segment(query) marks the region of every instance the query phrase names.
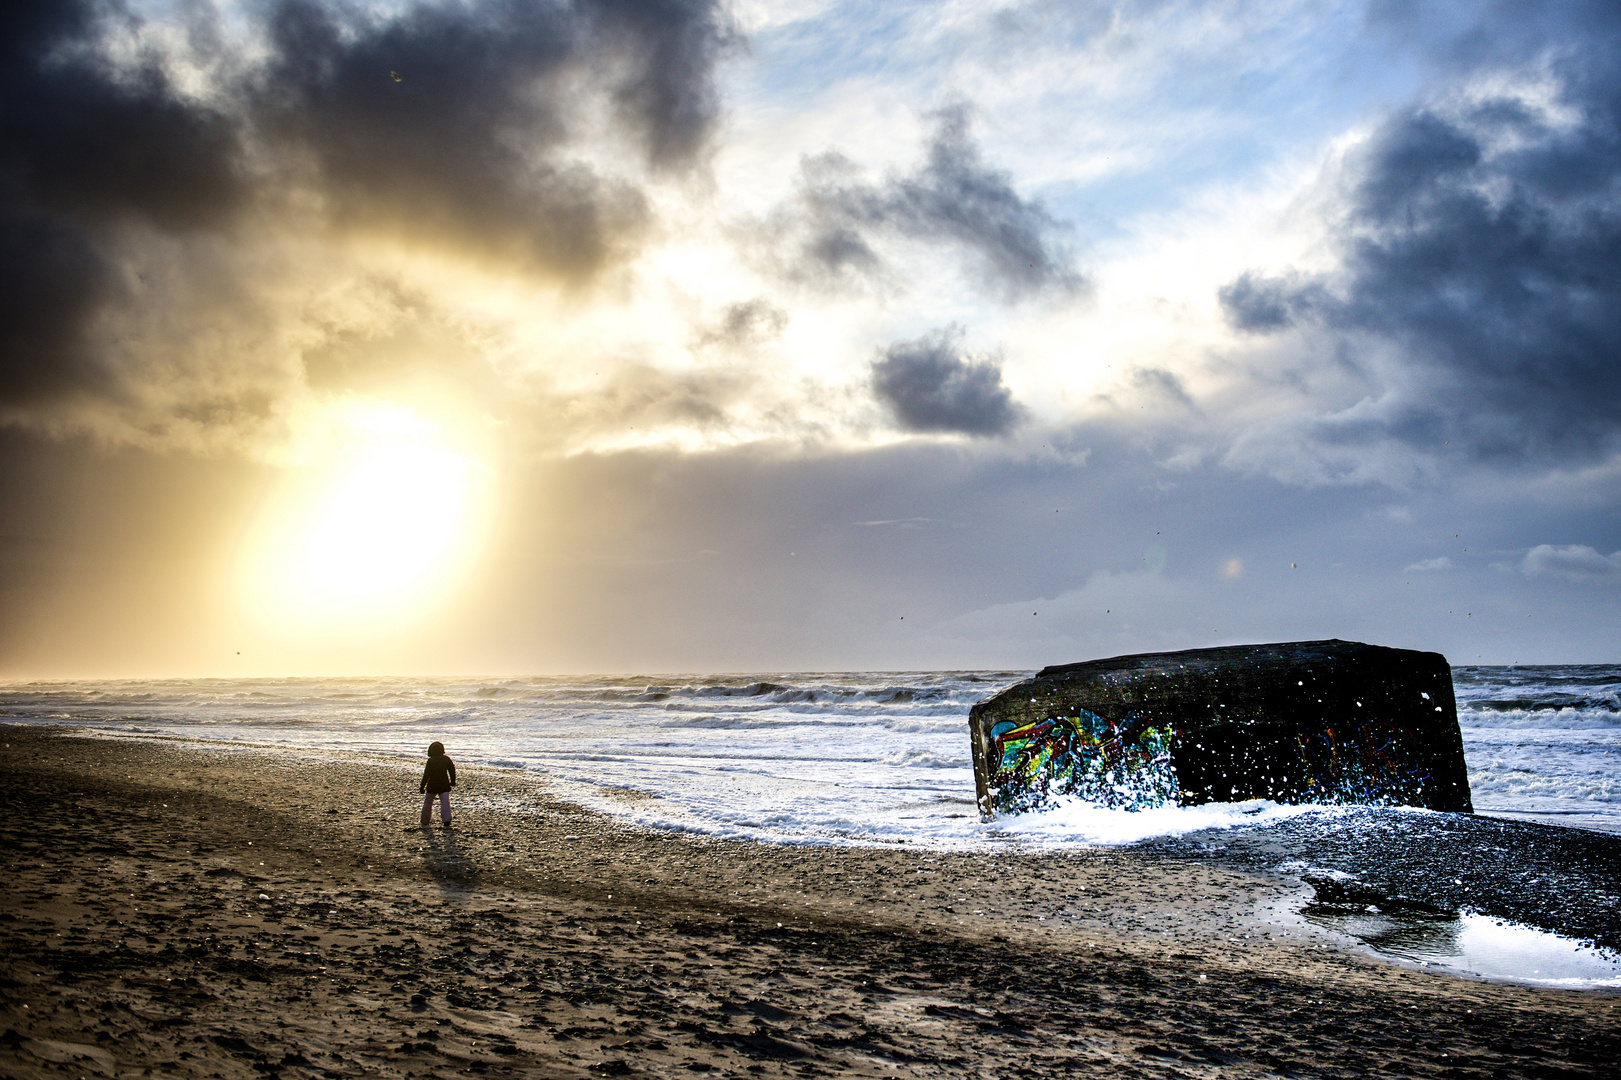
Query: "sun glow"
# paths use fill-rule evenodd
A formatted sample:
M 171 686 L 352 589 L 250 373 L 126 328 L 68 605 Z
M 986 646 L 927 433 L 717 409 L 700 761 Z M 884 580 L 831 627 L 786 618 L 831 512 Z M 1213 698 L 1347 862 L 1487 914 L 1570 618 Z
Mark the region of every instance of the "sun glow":
M 303 464 L 291 470 L 283 489 L 269 501 L 247 549 L 243 579 L 248 609 L 255 621 L 268 631 L 314 637 L 385 634 L 404 629 L 443 603 L 465 577 L 487 529 L 487 468 L 452 443 L 443 427 L 399 406 L 372 402 L 348 405 L 327 420 Z

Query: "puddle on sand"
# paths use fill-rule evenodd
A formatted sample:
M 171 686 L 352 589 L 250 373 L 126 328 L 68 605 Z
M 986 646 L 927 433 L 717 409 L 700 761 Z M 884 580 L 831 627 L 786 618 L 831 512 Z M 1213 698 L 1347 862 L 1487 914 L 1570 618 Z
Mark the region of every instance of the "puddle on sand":
M 1621 954 L 1528 926 L 1466 911 L 1455 916 L 1400 910 L 1383 912 L 1377 907 L 1308 902 L 1301 906 L 1298 900 L 1272 909 L 1270 921 L 1307 926 L 1358 942 L 1379 957 L 1459 975 L 1563 989 L 1621 989 Z

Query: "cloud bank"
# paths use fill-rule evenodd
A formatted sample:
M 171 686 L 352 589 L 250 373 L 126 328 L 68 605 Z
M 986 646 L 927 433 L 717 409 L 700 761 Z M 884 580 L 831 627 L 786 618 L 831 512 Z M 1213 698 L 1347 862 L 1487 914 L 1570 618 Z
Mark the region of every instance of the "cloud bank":
M 397 308 L 421 307 L 386 264 L 389 252 L 402 267 L 432 254 L 582 290 L 639 252 L 654 222 L 645 186 L 702 167 L 720 109 L 713 68 L 735 39 L 719 7 L 704 0 L 574 0 L 568 3 L 411 4 L 388 12 L 295 0 L 225 13 L 205 4 L 185 6 L 164 25 L 111 2 L 25 0 L 0 15 L 0 399 L 4 418 L 38 428 L 87 426 L 114 440 L 165 440 L 268 422 L 279 401 L 303 386 L 302 355 Z
M 1003 381 L 1000 367 L 993 358 L 973 358 L 961 350 L 962 330 L 954 327 L 939 330 L 915 340 L 897 342 L 886 348 L 872 366 L 874 396 L 891 411 L 900 429 L 911 432 L 959 434 L 984 437 L 1008 435 L 1023 415 Z
M 1325 272 L 1244 273 L 1219 291 L 1229 324 L 1250 336 L 1299 332 L 1312 348 L 1358 367 L 1371 379 L 1370 400 L 1318 424 L 1316 438 L 1346 445 L 1388 441 L 1430 451 L 1446 445 L 1478 462 L 1541 466 L 1598 461 L 1621 449 L 1621 67 L 1621 30 L 1613 18 L 1585 26 L 1556 50 L 1524 56 L 1509 70 L 1486 65 L 1445 96 L 1394 111 L 1343 161 L 1331 179 L 1330 236 L 1336 264 Z
M 1406 8 L 1381 2 L 1162 3 L 755 7 L 746 49 L 717 0 L 269 0 L 65 0 L 7 5 L 0 24 L 0 502 L 15 508 L 0 556 L 0 657 L 14 670 L 160 670 L 225 671 L 242 627 L 212 589 L 257 501 L 326 467 L 286 449 L 378 409 L 442 427 L 501 487 L 502 519 L 480 583 L 403 664 L 380 643 L 340 661 L 358 671 L 1006 665 L 1236 640 L 1343 636 L 1446 649 L 1460 659 L 1613 658 L 1617 534 L 1621 25 L 1613 3 Z

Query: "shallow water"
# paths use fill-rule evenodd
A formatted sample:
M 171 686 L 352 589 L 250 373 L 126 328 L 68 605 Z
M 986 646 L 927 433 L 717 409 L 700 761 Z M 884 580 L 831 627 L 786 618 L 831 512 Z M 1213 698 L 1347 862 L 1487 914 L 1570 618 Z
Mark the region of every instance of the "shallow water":
M 1621 989 L 1621 953 L 1522 924 L 1469 911 L 1450 916 L 1401 911 L 1381 911 L 1377 907 L 1355 908 L 1296 900 L 1274 912 L 1272 921 L 1287 925 L 1307 925 L 1356 943 L 1377 957 L 1457 975 L 1567 989 Z
M 621 818 L 661 828 L 784 842 L 969 846 L 1011 842 L 1047 845 L 1117 843 L 1293 816 L 1300 809 L 1260 803 L 1125 812 L 1073 805 L 985 825 L 978 821 L 966 719 L 970 705 L 1029 674 L 1017 671 L 929 672 L 503 679 L 281 679 L 117 681 L 17 684 L 0 687 L 0 719 L 71 725 L 109 734 L 176 737 L 306 749 L 373 753 L 415 763 L 435 738 L 461 763 L 528 770 L 549 779 L 556 794 Z M 1455 668 L 1461 723 L 1477 809 L 1621 833 L 1621 667 Z

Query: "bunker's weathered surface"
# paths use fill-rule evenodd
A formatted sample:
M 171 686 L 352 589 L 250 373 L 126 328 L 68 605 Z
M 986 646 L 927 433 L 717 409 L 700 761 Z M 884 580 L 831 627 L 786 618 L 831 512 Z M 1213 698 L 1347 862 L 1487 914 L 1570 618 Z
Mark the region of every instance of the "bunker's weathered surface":
M 1472 812 L 1449 666 L 1441 654 L 1333 640 L 1217 648 L 1119 657 L 1051 667 L 974 706 L 969 717 L 979 805 L 983 817 L 1036 807 L 1069 793 L 1114 807 L 1139 807 L 1174 802 L 1186 805 L 1264 798 L 1286 803 L 1350 803 L 1417 806 L 1446 811 Z

